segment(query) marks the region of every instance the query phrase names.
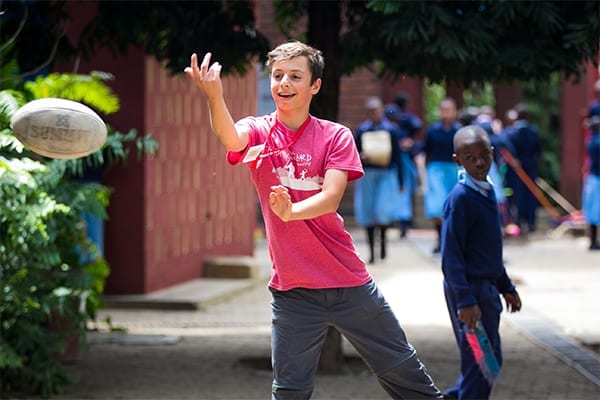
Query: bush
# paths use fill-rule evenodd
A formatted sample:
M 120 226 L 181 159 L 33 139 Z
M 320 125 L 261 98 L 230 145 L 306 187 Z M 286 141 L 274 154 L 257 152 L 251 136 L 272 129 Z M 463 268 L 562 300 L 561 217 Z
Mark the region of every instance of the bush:
M 67 378 L 56 356 L 64 350 L 66 336 L 73 334 L 85 337 L 85 322 L 101 304 L 100 295 L 109 272 L 108 266 L 101 256 L 92 257 L 89 263 L 82 263 L 83 255 L 96 253 L 95 245 L 87 239 L 81 220 L 82 213 L 96 213 L 107 205 L 109 190 L 101 185 L 72 183 L 64 179 L 65 163 L 51 162 L 46 165 L 29 159 L 8 159 L 0 156 L 0 307 L 1 322 L 0 353 L 0 368 L 3 380 L 2 390 L 5 394 L 14 391 L 34 391 L 44 395 L 59 393 Z M 53 332 L 47 328 L 54 314 L 71 320 L 72 331 Z M 86 309 L 78 308 L 80 300 Z
M 115 112 L 119 107 L 118 99 L 103 82 L 110 75 L 99 73 L 90 75 L 52 74 L 26 83 L 23 90 L 6 90 L 0 92 L 0 371 L 2 378 L 1 397 L 16 393 L 36 393 L 45 396 L 61 393 L 69 378 L 58 357 L 65 350 L 67 338 L 74 335 L 85 345 L 86 323 L 102 305 L 101 295 L 110 270 L 108 264 L 86 233 L 85 214 L 105 219 L 111 190 L 101 184 L 78 179 L 89 168 L 105 168 L 113 162 L 127 159 L 127 142 L 136 142 L 139 151 L 151 154 L 156 150 L 156 144 L 150 135 L 140 138 L 133 129 L 126 135 L 109 128 L 108 140 L 101 150 L 81 159 L 73 160 L 51 160 L 30 152 L 14 137 L 9 127 L 10 116 L 23 104 L 36 98 L 47 97 L 59 97 L 83 102 L 103 113 Z M 65 322 L 60 329 L 56 329 L 58 320 Z

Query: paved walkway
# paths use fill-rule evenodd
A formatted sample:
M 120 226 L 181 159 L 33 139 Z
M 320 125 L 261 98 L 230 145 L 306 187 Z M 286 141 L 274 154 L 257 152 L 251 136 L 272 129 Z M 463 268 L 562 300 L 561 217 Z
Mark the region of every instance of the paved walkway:
M 64 399 L 267 399 L 270 395 L 270 317 L 269 294 L 265 286 L 270 267 L 264 241 L 258 240 L 255 256 L 261 267 L 261 277 L 251 280 L 202 279 L 148 295 L 111 299 L 114 306 L 99 313 L 98 327 L 106 330 L 105 318 L 110 318 L 113 327 L 125 328 L 128 334 L 100 332 L 89 334 L 89 347 L 78 362 L 67 368 L 78 381 L 66 388 Z M 600 252 L 588 252 L 586 239 L 566 235 L 557 239 L 541 237 L 525 241 L 506 241 L 506 260 L 509 273 L 518 284 L 524 304 L 523 313 L 504 315 L 501 329 L 505 358 L 501 379 L 494 389 L 492 399 L 600 399 L 600 358 L 581 343 L 591 346 L 600 343 Z M 458 357 L 443 298 L 439 258 L 432 256 L 433 231 L 413 230 L 407 239 L 399 239 L 397 232 L 390 232 L 389 258 L 369 268 L 395 311 L 409 338 L 440 388 L 450 386 L 456 377 Z M 386 395 L 349 345 L 345 341 L 346 371 L 343 375 L 318 375 L 313 399 L 387 399 Z M 363 231 L 353 230 L 353 235 L 362 254 L 366 251 Z

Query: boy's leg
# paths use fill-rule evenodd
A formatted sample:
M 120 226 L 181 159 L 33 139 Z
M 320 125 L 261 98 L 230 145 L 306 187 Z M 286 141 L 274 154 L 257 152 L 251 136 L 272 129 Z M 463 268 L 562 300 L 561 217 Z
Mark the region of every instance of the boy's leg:
M 461 399 L 487 399 L 490 395 L 492 386 L 484 377 L 474 358 L 465 336 L 464 325 L 458 320 L 455 294 L 444 283 L 446 299 L 460 354 L 460 374 L 454 387 L 445 391 L 446 396 Z M 499 330 L 499 317 L 502 307 L 497 289 L 490 281 L 480 281 L 471 284 L 482 314 L 481 318 L 499 363 L 502 366 L 502 357 Z
M 272 290 L 272 335 L 271 342 L 273 374 L 272 399 L 307 399 L 311 397 L 314 385 L 314 379 L 322 346 L 325 340 L 328 328 L 327 314 L 322 306 L 324 297 L 322 291 L 317 290 L 296 289 L 284 292 Z
M 426 368 L 419 359 L 415 350 L 408 342 L 404 333 L 393 312 L 374 282 L 359 287 L 340 289 L 339 299 L 332 312 L 334 324 L 354 346 L 374 373 L 382 386 L 393 398 L 417 399 L 424 398 L 442 398 L 441 394 L 433 382 Z

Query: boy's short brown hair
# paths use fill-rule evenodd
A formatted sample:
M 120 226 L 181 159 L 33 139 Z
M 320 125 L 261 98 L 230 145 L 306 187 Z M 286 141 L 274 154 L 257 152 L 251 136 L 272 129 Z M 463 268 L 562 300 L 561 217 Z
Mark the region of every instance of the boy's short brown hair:
M 311 84 L 315 82 L 316 79 L 322 78 L 324 67 L 324 59 L 321 51 L 298 41 L 289 41 L 278 46 L 269 52 L 266 64 L 270 70 L 275 61 L 288 60 L 296 57 L 303 56 L 307 58 L 308 64 L 312 75 L 311 80 Z

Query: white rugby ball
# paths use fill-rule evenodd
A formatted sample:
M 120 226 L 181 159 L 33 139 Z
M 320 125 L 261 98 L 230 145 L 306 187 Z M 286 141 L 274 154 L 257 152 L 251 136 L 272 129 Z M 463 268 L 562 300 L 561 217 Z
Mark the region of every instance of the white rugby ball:
M 78 102 L 57 98 L 43 98 L 29 102 L 17 110 L 13 116 L 10 124 L 15 136 L 29 149 L 38 154 L 55 159 L 73 159 L 83 157 L 99 150 L 106 141 L 107 129 L 102 119 L 90 108 Z

